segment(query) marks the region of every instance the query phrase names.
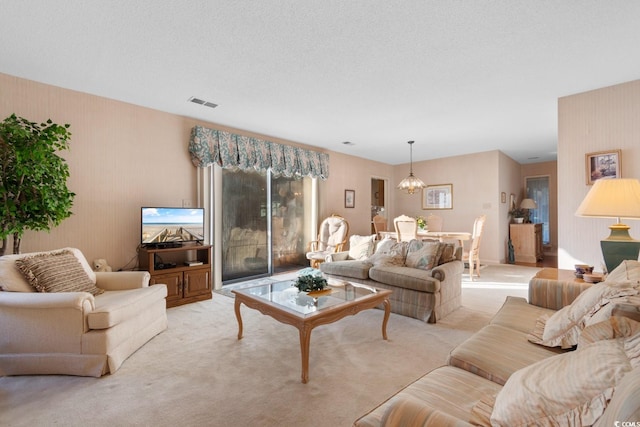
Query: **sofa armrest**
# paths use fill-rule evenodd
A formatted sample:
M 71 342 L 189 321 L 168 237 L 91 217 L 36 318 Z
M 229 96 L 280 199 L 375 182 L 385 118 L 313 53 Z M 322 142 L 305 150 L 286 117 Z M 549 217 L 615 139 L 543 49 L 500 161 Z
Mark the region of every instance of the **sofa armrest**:
M 110 291 L 117 290 L 123 290 L 140 288 L 149 286 L 150 274 L 146 271 L 123 271 L 121 272 L 96 272 L 96 286 L 99 288 Z
M 348 255 L 350 253 L 347 251 L 340 251 L 342 252 L 337 252 L 328 254 L 325 259 L 325 263 L 326 262 L 345 261 L 350 259 Z
M 94 296 L 86 292 L 34 293 L 10 292 L 0 292 L 0 353 L 31 353 L 64 352 L 80 353 L 82 349 L 81 337 L 88 329 L 86 318 L 87 314 L 95 309 L 95 303 Z
M 0 309 L 12 309 L 16 308 L 33 309 L 61 309 L 68 308 L 77 310 L 86 308 L 89 303 L 89 311 L 93 310 L 95 303 L 94 296 L 87 292 L 65 292 L 51 293 L 29 292 L 0 292 Z
M 558 310 L 565 306 L 571 304 L 580 293 L 589 288 L 592 284 L 584 282 L 570 281 L 563 281 L 559 280 L 538 278 L 534 277 L 529 281 L 528 302 L 533 305 L 554 310 Z
M 432 408 L 415 398 L 404 397 L 392 399 L 392 402 L 383 415 L 382 420 L 382 426 L 448 427 L 470 427 L 471 424 L 446 413 L 442 412 L 437 409 Z
M 464 269 L 464 265 L 462 261 L 457 260 L 451 261 L 433 268 L 431 271 L 431 276 L 436 279 L 442 282 L 448 277 L 454 277 L 458 274 L 462 274 Z

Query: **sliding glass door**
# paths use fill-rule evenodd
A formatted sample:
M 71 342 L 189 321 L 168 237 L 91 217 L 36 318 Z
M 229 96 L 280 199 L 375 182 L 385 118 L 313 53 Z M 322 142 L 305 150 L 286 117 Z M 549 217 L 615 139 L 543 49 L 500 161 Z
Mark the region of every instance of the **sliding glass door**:
M 272 176 L 271 172 L 259 172 L 225 169 L 222 172 L 222 277 L 223 285 L 250 278 L 265 276 L 284 271 L 298 269 L 308 265 L 305 256 L 305 240 L 303 231 L 307 228 L 311 218 L 307 194 L 310 187 L 311 178 Z

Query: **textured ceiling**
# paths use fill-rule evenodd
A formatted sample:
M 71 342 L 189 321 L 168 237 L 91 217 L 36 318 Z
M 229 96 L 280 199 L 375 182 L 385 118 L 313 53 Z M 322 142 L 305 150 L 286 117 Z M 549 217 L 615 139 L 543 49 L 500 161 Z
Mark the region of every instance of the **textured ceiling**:
M 0 0 L 0 72 L 258 133 L 317 146 L 391 164 L 408 163 L 408 140 L 414 140 L 414 161 L 498 149 L 523 164 L 555 159 L 557 136 L 557 98 L 640 78 L 640 1 L 632 0 L 524 0 L 404 0 L 225 0 L 125 0 L 20 0 Z M 187 102 L 191 95 L 220 105 L 215 110 Z

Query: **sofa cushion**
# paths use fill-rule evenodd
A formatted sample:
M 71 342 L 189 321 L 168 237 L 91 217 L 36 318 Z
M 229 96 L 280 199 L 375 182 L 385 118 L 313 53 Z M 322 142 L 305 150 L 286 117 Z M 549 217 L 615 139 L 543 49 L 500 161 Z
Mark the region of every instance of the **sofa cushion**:
M 564 307 L 551 315 L 545 314 L 538 319 L 534 328 L 528 338 L 532 342 L 551 347 L 570 348 L 578 343 L 578 338 L 588 319 L 597 313 L 604 305 L 609 304 L 611 299 L 625 296 L 636 295 L 640 292 L 632 286 L 632 282 L 626 281 L 624 282 L 611 283 L 604 282 L 593 285 L 582 293 L 569 305 Z
M 72 251 L 65 250 L 44 253 L 40 253 L 30 256 L 26 256 L 15 261 L 16 265 L 30 284 L 40 292 L 88 292 L 94 295 L 98 295 L 104 292 L 104 290 L 97 288 L 86 273 L 83 267 Z
M 431 270 L 437 263 L 439 254 L 441 253 L 441 244 L 438 242 L 423 242 L 416 240 L 412 240 L 409 245 L 407 252 L 405 264 L 407 267 L 416 268 L 424 270 Z
M 348 257 L 354 260 L 361 260 L 365 259 L 373 254 L 375 242 L 376 235 L 375 234 L 367 236 L 352 235 L 349 240 L 349 244 Z
M 500 391 L 501 386 L 486 379 L 457 368 L 449 366 L 443 366 L 436 369 L 423 376 L 397 393 L 396 395 L 356 421 L 354 425 L 358 427 L 383 425 L 382 420 L 388 418 L 398 405 L 403 405 L 403 401 L 415 399 L 428 408 L 447 414 L 460 420 L 467 420 L 474 404 L 484 396 L 489 395 L 495 395 Z M 402 425 L 423 425 L 407 423 Z M 455 425 L 462 425 L 462 421 Z
M 143 312 L 157 301 L 162 300 L 167 296 L 167 289 L 165 285 L 153 285 L 153 286 L 127 290 L 117 291 L 109 291 L 95 298 L 95 309 L 87 315 L 88 325 L 90 329 L 106 329 L 114 326 Z
M 527 366 L 539 361 L 557 355 L 563 351 L 559 349 L 540 346 L 527 341 L 525 333 L 510 328 L 495 324 L 491 324 L 486 326 L 450 352 L 448 364 L 468 371 L 503 385 L 513 373 Z
M 399 266 L 374 266 L 369 271 L 369 277 L 374 280 L 383 283 L 397 287 L 420 291 L 424 292 L 435 293 L 440 290 L 440 281 L 431 277 L 430 272 L 423 270 L 409 267 Z
M 492 425 L 551 425 L 560 426 L 593 425 L 603 413 L 614 392 L 615 387 L 629 371 L 639 363 L 640 335 L 623 340 L 619 339 L 598 341 L 572 352 L 544 360 L 520 370 L 512 375 L 497 396 L 491 417 Z
M 494 324 L 499 325 L 522 332 L 526 334 L 530 332 L 534 327 L 538 318 L 544 314 L 551 315 L 556 311 L 541 307 L 535 306 L 528 303 L 526 299 L 521 297 L 507 296 L 503 305 L 490 321 L 490 324 Z
M 347 260 L 345 261 L 327 262 L 320 264 L 320 271 L 326 274 L 342 276 L 359 279 L 369 279 L 369 270 L 373 265 L 367 261 Z

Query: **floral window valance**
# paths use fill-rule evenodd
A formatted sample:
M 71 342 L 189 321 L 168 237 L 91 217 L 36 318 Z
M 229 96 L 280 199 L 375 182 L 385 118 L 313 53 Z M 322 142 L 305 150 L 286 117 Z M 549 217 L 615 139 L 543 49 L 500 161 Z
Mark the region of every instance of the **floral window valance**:
M 192 161 L 196 167 L 206 167 L 215 163 L 224 168 L 236 168 L 244 170 L 253 169 L 260 171 L 265 171 L 270 168 L 274 173 L 288 177 L 296 175 L 327 179 L 329 175 L 329 158 L 328 154 L 240 135 L 233 134 L 229 132 L 207 128 L 200 126 L 196 126 L 192 129 L 189 147 Z

